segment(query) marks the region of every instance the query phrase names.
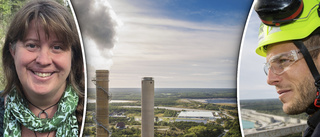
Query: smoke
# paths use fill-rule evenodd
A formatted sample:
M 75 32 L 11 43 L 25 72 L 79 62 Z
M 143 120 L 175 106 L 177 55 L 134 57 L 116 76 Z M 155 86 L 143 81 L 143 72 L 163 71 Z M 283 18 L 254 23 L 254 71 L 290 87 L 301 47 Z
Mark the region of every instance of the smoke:
M 116 40 L 116 30 L 118 26 L 119 28 L 121 22 L 117 19 L 113 10 L 108 2 L 104 0 L 71 0 L 75 13 L 77 17 L 80 29 L 82 36 L 86 55 L 87 75 L 89 79 L 95 77 L 95 70 L 102 69 L 106 69 L 110 70 L 113 63 L 112 58 L 113 54 L 112 49 L 114 48 Z M 92 82 L 88 82 L 88 87 L 92 88 L 96 86 Z
M 114 15 L 115 15 L 109 3 L 103 0 L 72 0 L 72 2 L 79 24 L 82 35 L 84 39 L 84 44 L 87 54 L 86 58 L 89 60 L 97 60 L 95 59 L 90 59 L 90 57 L 98 57 L 96 55 L 92 56 L 92 54 L 87 52 L 87 50 L 90 51 L 93 47 L 95 45 L 97 49 L 96 52 L 98 51 L 101 57 L 105 60 L 111 60 L 112 56 L 112 50 L 115 45 L 116 39 L 116 29 L 119 23 L 117 21 Z M 87 63 L 93 64 L 93 62 L 89 62 Z M 95 43 L 89 42 L 90 40 Z M 103 59 L 98 59 L 101 60 Z

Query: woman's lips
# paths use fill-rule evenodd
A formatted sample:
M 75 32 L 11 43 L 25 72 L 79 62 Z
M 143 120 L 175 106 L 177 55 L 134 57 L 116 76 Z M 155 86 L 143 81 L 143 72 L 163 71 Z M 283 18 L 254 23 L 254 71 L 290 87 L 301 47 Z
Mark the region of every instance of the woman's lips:
M 41 70 L 33 69 L 29 69 L 33 74 L 39 77 L 44 78 L 52 76 L 55 72 L 56 71 L 48 70 Z
M 34 72 L 34 74 L 40 77 L 48 77 L 52 75 L 53 73 L 39 72 Z

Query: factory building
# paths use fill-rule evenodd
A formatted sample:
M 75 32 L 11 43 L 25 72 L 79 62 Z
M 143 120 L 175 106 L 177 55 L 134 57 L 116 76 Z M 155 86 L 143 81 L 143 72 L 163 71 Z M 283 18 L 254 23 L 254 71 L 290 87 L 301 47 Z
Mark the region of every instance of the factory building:
M 178 116 L 178 118 L 199 118 L 209 120 L 213 120 L 216 118 L 213 115 L 213 113 L 208 111 L 181 111 L 181 112 Z
M 206 124 L 208 120 L 209 121 L 214 120 L 221 117 L 215 117 L 212 112 L 208 111 L 181 111 L 176 120 L 174 121 L 179 122 L 179 121 L 192 122 L 202 123 Z

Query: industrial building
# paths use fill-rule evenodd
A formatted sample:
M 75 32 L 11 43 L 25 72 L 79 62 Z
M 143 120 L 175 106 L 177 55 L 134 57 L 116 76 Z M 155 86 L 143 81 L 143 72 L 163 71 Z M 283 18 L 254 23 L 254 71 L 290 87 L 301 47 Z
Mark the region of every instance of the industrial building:
M 188 122 L 193 122 L 202 123 L 206 124 L 207 122 L 208 121 L 215 120 L 219 118 L 222 118 L 220 117 L 215 117 L 212 112 L 208 111 L 181 111 L 176 120 L 174 121 L 177 122 L 181 121 Z
M 205 119 L 198 119 L 184 118 L 177 118 L 176 117 L 175 122 L 181 122 L 179 121 L 187 122 L 191 122 L 202 123 L 206 124 L 207 122 L 207 120 Z
M 212 112 L 208 111 L 181 111 L 181 112 L 178 116 L 178 118 L 187 118 L 196 119 L 194 118 L 203 119 L 210 120 L 214 120 L 215 118 Z
M 111 98 L 111 95 L 109 91 L 109 84 L 108 86 L 109 78 L 109 71 L 107 70 L 96 70 L 96 76 L 92 81 L 96 86 L 96 113 L 94 113 L 93 120 L 95 121 L 96 125 L 96 136 L 99 137 L 106 137 L 111 136 L 112 133 L 109 129 L 109 102 Z M 142 93 L 141 104 L 142 102 L 141 109 L 141 123 L 142 137 L 153 137 L 154 135 L 154 81 L 152 77 L 145 77 L 142 79 L 141 86 Z M 116 127 L 121 129 L 125 128 L 125 123 L 123 123 L 119 122 Z M 127 117 L 123 115 L 117 115 L 111 114 L 111 117 Z

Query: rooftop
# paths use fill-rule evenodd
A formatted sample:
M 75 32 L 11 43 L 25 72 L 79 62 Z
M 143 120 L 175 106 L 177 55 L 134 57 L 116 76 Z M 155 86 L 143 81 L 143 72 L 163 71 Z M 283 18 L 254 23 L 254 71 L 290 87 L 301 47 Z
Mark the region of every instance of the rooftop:
M 181 112 L 178 117 L 181 117 L 179 118 L 184 117 L 184 118 L 186 117 L 201 118 L 201 117 L 208 118 L 214 118 L 213 114 L 211 113 L 213 112 L 203 111 L 181 111 Z

